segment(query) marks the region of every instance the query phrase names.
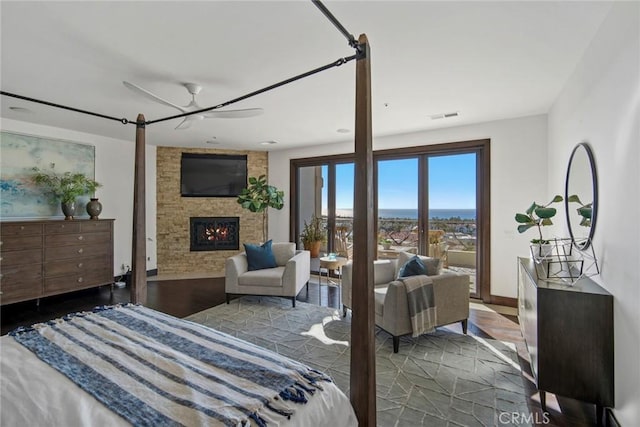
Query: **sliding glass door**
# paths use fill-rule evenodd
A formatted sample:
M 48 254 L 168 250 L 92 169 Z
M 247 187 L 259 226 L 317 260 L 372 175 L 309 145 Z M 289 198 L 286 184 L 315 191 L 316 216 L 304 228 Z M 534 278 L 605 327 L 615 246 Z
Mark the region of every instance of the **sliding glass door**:
M 370 236 L 378 242 L 377 258 L 395 258 L 400 250 L 442 258 L 444 267 L 470 274 L 470 295 L 491 303 L 489 278 L 490 274 L 490 199 L 489 188 L 490 166 L 489 139 L 374 151 L 374 174 L 376 181 L 374 196 L 376 215 L 375 235 Z M 352 154 L 292 160 L 292 218 L 291 233 L 293 241 L 298 242 L 305 221 L 309 221 L 313 215 L 321 217 L 328 237 L 320 256 L 331 251 L 351 259 L 354 251 L 352 240 L 354 187 L 354 166 Z

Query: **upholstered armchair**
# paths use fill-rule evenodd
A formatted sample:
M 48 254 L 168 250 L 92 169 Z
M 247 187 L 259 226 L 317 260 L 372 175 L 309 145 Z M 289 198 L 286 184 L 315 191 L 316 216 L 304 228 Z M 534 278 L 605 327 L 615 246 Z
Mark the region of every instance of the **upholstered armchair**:
M 403 282 L 396 280 L 399 269 L 402 265 L 403 259 L 414 254 L 407 254 L 403 257 L 399 256 L 399 260 L 394 259 L 374 261 L 374 298 L 375 324 L 392 335 L 394 352 L 399 352 L 399 342 L 400 336 L 411 334 L 412 330 L 408 306 L 406 289 Z M 463 333 L 467 334 L 467 321 L 469 314 L 469 287 L 470 279 L 468 275 L 446 270 L 440 274 L 429 276 L 433 282 L 433 290 L 437 311 L 436 326 L 442 326 L 456 322 L 461 322 Z M 342 289 L 343 315 L 347 314 L 346 310 L 352 306 L 352 264 L 350 263 L 342 267 Z
M 277 296 L 290 298 L 294 308 L 297 295 L 310 279 L 310 251 L 296 250 L 295 243 L 284 242 L 271 244 L 277 267 L 249 271 L 247 257 L 245 252 L 231 257 L 225 261 L 225 291 L 228 304 L 232 295 L 244 295 Z

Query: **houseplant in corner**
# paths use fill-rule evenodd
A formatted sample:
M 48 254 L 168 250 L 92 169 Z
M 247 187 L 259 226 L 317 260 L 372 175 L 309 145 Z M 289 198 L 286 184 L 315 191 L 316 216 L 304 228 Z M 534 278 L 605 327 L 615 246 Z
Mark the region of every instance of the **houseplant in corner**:
M 69 171 L 59 174 L 54 171 L 55 165 L 52 163 L 48 172 L 40 170 L 37 166 L 31 169 L 35 172 L 32 177 L 34 183 L 39 186 L 43 187 L 46 194 L 49 194 L 52 203 L 60 202 L 62 210 L 65 216 L 65 220 L 72 220 L 76 210 L 76 201 L 78 197 L 88 194 L 93 194 L 101 184 L 81 173 L 73 173 Z
M 251 212 L 258 213 L 262 213 L 262 220 L 263 242 L 265 242 L 267 237 L 267 209 L 270 207 L 279 210 L 283 208 L 284 204 L 284 192 L 279 190 L 274 186 L 268 185 L 265 174 L 258 177 L 248 177 L 249 185 L 243 189 L 238 197 L 237 201 L 243 208 L 247 209 Z
M 304 222 L 304 227 L 300 235 L 301 240 L 305 250 L 309 250 L 311 258 L 318 258 L 320 250 L 321 244 L 326 241 L 327 237 L 326 232 L 322 225 L 322 217 L 317 217 L 314 213 L 309 223 Z
M 544 239 L 542 233 L 542 227 L 545 226 L 553 225 L 552 219 L 558 211 L 554 208 L 549 206 L 553 203 L 557 203 L 563 201 L 563 197 L 557 194 L 550 202 L 544 205 L 539 205 L 534 201 L 525 213 L 516 213 L 515 219 L 518 224 L 517 229 L 519 233 L 523 233 L 533 227 L 537 227 L 539 239 L 532 239 L 531 241 L 534 257 L 544 258 L 550 254 L 552 249 L 549 244 L 549 240 Z

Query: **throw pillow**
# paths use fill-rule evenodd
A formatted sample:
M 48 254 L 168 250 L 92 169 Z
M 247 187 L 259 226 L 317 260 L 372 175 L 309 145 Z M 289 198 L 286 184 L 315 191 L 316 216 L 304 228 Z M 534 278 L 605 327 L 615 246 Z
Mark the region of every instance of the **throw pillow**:
M 425 266 L 427 271 L 426 274 L 430 276 L 442 274 L 442 259 L 438 258 L 429 257 L 421 255 L 418 256 Z M 417 255 L 405 252 L 400 252 L 398 255 L 398 266 L 401 267 L 402 266 L 413 257 Z M 399 275 L 399 268 L 398 273 Z
M 248 270 L 250 271 L 276 267 L 277 266 L 272 249 L 272 240 L 270 240 L 261 245 L 249 244 L 244 244 L 246 254 L 248 263 Z
M 416 255 L 415 255 L 401 267 L 398 276 L 399 278 L 420 275 L 427 275 L 427 270 L 424 264 L 420 258 Z

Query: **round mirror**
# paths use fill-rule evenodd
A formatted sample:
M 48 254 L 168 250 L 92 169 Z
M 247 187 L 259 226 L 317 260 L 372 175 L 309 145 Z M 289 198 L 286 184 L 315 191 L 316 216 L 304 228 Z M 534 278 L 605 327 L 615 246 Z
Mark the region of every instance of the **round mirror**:
M 565 210 L 569 232 L 573 243 L 580 251 L 588 248 L 593 237 L 596 223 L 598 198 L 597 187 L 597 177 L 594 158 L 592 151 L 588 144 L 584 142 L 576 145 L 571 154 L 568 165 L 565 186 Z

